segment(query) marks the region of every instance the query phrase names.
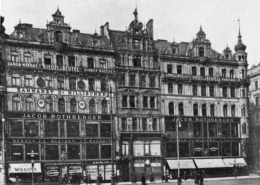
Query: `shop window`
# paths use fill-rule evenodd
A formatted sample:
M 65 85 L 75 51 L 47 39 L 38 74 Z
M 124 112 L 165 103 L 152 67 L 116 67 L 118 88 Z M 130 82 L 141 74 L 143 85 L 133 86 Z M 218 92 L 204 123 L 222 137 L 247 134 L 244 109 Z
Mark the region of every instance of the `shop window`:
M 29 97 L 28 98 L 27 97 L 25 101 L 26 105 L 26 110 L 29 111 L 33 111 L 34 109 L 34 104 L 33 106 L 34 103 L 33 98 Z
M 99 159 L 99 144 L 86 144 L 86 159 Z
M 141 57 L 139 56 L 134 56 L 133 59 L 133 66 L 136 67 L 141 67 Z
M 76 90 L 76 78 L 74 77 L 70 77 L 69 80 L 69 86 L 70 90 Z
M 230 89 L 231 93 L 230 91 L 231 97 L 235 97 L 235 87 L 231 87 L 231 91 Z
M 183 85 L 182 84 L 178 84 L 178 94 L 181 95 L 183 94 Z
M 228 116 L 228 111 L 227 113 L 228 109 L 226 104 L 224 105 L 223 106 L 223 116 L 226 117 Z
M 37 137 L 38 135 L 38 122 L 25 122 L 24 128 L 25 130 L 25 137 Z
M 58 111 L 61 112 L 65 112 L 65 102 L 64 98 L 59 98 L 58 101 Z
M 145 96 L 143 98 L 143 108 L 148 108 L 148 98 L 149 97 Z
M 19 56 L 17 55 L 12 54 L 11 57 L 11 61 L 17 63 L 15 62 L 19 62 Z
M 64 89 L 64 77 L 63 76 L 59 76 L 57 77 L 58 85 L 58 89 Z
M 125 86 L 125 74 L 120 74 L 119 77 L 119 86 Z
M 146 131 L 147 129 L 147 118 L 142 118 L 142 130 Z
M 210 116 L 213 116 L 211 117 L 215 116 L 215 106 L 216 105 L 212 104 L 210 106 Z
M 23 149 L 23 145 L 12 145 L 10 146 L 11 154 L 11 161 L 23 161 L 24 152 Z
M 160 156 L 161 154 L 161 142 L 159 141 L 151 141 L 150 144 L 150 154 L 153 156 Z
M 49 183 L 54 183 L 56 182 L 57 184 L 60 180 L 59 171 L 60 173 L 60 166 L 52 165 L 54 166 L 46 166 L 46 182 Z
M 206 86 L 205 85 L 201 85 L 201 96 L 206 96 Z
M 181 132 L 188 132 L 188 122 L 181 122 L 178 126 L 178 130 Z
M 193 114 L 194 116 L 198 116 L 198 104 L 196 102 L 193 106 Z
M 202 105 L 202 116 L 207 116 L 207 107 L 205 103 L 203 104 Z
M 107 92 L 107 84 L 105 80 L 102 80 L 101 83 L 101 91 L 105 92 L 106 90 Z
M 200 122 L 194 122 L 193 125 L 193 131 L 194 137 L 202 137 L 202 127 Z
M 210 96 L 213 97 L 214 97 L 214 86 L 210 86 Z
M 154 131 L 158 130 L 157 127 L 157 118 L 153 118 L 152 126 L 152 130 L 154 130 Z
M 221 151 L 222 149 L 222 155 L 225 156 L 232 156 L 231 153 L 231 149 L 230 144 L 232 143 L 228 142 L 222 142 L 222 146 Z
M 85 125 L 86 133 L 86 137 L 98 137 L 98 132 L 99 134 L 98 129 L 98 124 L 90 124 L 86 123 Z
M 169 105 L 169 115 L 174 115 L 174 106 L 173 102 L 170 102 Z
M 70 112 L 77 112 L 77 100 L 74 98 L 70 100 Z
M 46 102 L 45 100 L 46 104 L 47 110 L 49 112 L 53 112 L 53 99 L 50 97 L 46 98 Z
M 173 93 L 173 83 L 168 83 L 168 93 Z
M 194 65 L 192 68 L 192 75 L 195 76 L 197 75 L 197 69 Z
M 140 85 L 141 87 L 145 87 L 146 86 L 146 82 L 145 77 L 143 74 L 140 78 Z
M 209 145 L 209 156 L 218 156 L 218 143 L 214 142 L 210 142 Z
M 243 123 L 242 126 L 242 134 L 246 134 L 247 132 L 247 127 L 246 123 Z
M 203 151 L 202 153 L 203 149 L 202 151 L 203 147 L 202 149 L 202 143 L 200 142 L 195 142 L 194 145 L 194 151 L 193 156 L 196 157 L 202 157 L 203 155 Z
M 10 124 L 10 136 L 13 137 L 22 137 L 23 135 L 23 125 L 22 121 L 10 121 L 9 126 Z
M 153 76 L 150 76 L 150 86 L 151 88 L 155 88 L 155 76 L 151 75 Z
M 59 146 L 57 145 L 50 145 L 46 144 L 45 149 L 45 160 L 59 160 Z
M 156 108 L 155 105 L 155 99 L 156 101 L 155 97 L 150 97 L 150 108 Z
M 222 123 L 222 133 L 223 137 L 230 137 L 230 123 Z
M 15 86 L 19 86 L 20 84 L 20 79 L 19 75 L 12 75 L 12 85 Z
M 68 159 L 80 159 L 80 145 L 68 145 L 68 149 L 67 147 L 68 151 Z
M 32 85 L 32 77 L 27 75 L 25 77 L 25 85 L 24 83 L 25 87 L 32 87 L 33 83 Z
M 183 66 L 179 65 L 177 67 L 177 74 L 182 74 L 182 67 Z
M 234 77 L 234 70 L 230 70 L 230 78 L 233 79 Z
M 208 125 L 209 129 L 209 137 L 217 137 L 217 123 L 211 123 Z
M 236 123 L 231 123 L 231 136 L 234 137 L 238 137 L 238 124 Z
M 127 122 L 126 118 L 122 118 L 121 121 L 121 127 L 123 131 L 127 129 Z
M 173 65 L 169 64 L 167 66 L 167 73 L 172 73 L 172 66 Z
M 199 47 L 199 57 L 204 57 L 204 47 Z
M 202 67 L 200 69 L 200 75 L 204 77 L 205 77 L 205 69 L 206 68 Z
M 49 121 L 45 120 L 45 126 L 44 124 L 45 131 L 44 129 L 45 133 L 45 137 L 58 137 L 58 122 L 56 121 Z
M 184 115 L 184 110 L 183 103 L 179 103 L 178 106 L 179 111 L 179 115 Z
M 94 62 L 93 58 L 88 58 L 87 60 L 89 70 L 90 69 L 94 69 Z
M 63 40 L 63 36 L 61 31 L 56 31 L 55 34 L 55 41 L 58 42 L 62 42 Z
M 44 58 L 44 65 L 51 65 L 51 56 L 49 55 L 45 55 Z
M 96 104 L 94 99 L 93 99 L 89 101 L 89 112 L 92 113 L 96 113 Z
M 203 137 L 206 138 L 208 137 L 208 124 L 207 123 L 203 123 Z
M 193 85 L 192 87 L 193 87 L 192 91 L 193 89 L 193 96 L 197 96 L 197 85 Z
M 51 88 L 52 86 L 52 76 L 45 76 L 45 82 L 46 88 Z
M 61 66 L 59 67 L 63 66 L 63 56 L 59 55 L 57 55 L 56 58 L 56 62 L 57 66 Z
M 39 160 L 39 145 L 37 144 L 25 144 L 25 150 L 26 158 L 25 156 L 26 160 L 26 161 L 37 160 Z M 35 153 L 34 154 L 32 157 L 31 153 Z
M 179 145 L 179 153 L 180 157 L 189 157 L 189 143 L 184 143 L 180 142 Z
M 241 111 L 241 116 L 245 116 L 246 114 L 245 109 L 246 111 L 245 106 L 242 106 Z
M 128 156 L 129 154 L 129 143 L 127 141 L 123 141 L 122 144 L 122 156 Z
M 169 117 L 170 118 L 165 118 L 165 128 L 166 132 L 175 132 L 176 130 L 176 121 L 173 121 L 173 119 Z
M 73 56 L 69 56 L 68 60 L 69 64 L 69 67 L 75 67 L 75 57 Z
M 135 96 L 130 96 L 130 108 L 135 108 Z
M 79 123 L 77 122 L 67 122 L 67 137 L 79 137 Z
M 108 104 L 106 100 L 102 100 L 101 105 L 102 109 L 102 113 L 108 113 Z
M 205 157 L 209 156 L 209 152 L 208 143 L 206 142 L 204 142 L 204 155 Z
M 95 91 L 95 79 L 91 78 L 88 79 L 89 85 L 89 91 Z
M 122 95 L 122 107 L 127 107 L 127 103 L 128 105 L 127 100 L 128 99 L 126 95 Z
M 64 121 L 60 121 L 60 137 L 65 137 L 66 134 L 65 129 L 65 122 Z
M 213 77 L 213 68 L 209 68 L 209 76 L 212 77 Z
M 144 156 L 144 151 L 145 153 L 144 148 L 144 142 L 142 141 L 134 141 L 133 144 L 133 155 L 136 156 Z
M 19 111 L 21 107 L 20 106 L 20 97 L 18 97 L 16 96 L 12 98 L 12 106 L 14 111 Z
M 109 123 L 101 123 L 100 128 L 100 136 L 103 137 L 111 137 L 111 124 Z
M 177 148 L 176 143 L 166 143 L 166 157 L 177 157 Z
M 135 80 L 135 74 L 131 74 L 130 77 L 130 86 L 135 86 L 136 81 Z
M 232 145 L 232 156 L 239 156 L 239 143 L 237 143 L 233 142 Z
M 137 129 L 137 118 L 133 118 L 132 121 L 132 130 L 136 131 Z
M 235 114 L 236 111 L 234 110 L 236 110 L 235 105 L 232 105 L 231 108 L 231 116 L 233 117 L 237 116 Z
M 111 159 L 111 145 L 101 145 L 101 159 Z

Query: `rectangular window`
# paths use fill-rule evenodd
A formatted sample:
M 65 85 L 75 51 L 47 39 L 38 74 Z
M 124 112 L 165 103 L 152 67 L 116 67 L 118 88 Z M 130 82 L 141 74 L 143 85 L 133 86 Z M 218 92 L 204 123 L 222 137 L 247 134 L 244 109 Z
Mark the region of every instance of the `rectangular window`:
M 23 125 L 22 121 L 10 121 L 10 131 L 9 129 L 10 133 L 10 136 L 13 137 L 23 137 Z
M 51 65 L 51 56 L 48 55 L 44 57 L 44 64 L 47 65 Z
M 45 137 L 58 137 L 58 122 L 56 121 L 49 121 L 45 120 L 45 122 L 44 126 L 45 130 L 44 129 L 45 133 Z
M 207 126 L 209 126 L 209 137 L 217 137 L 217 123 L 211 123 Z
M 206 87 L 207 86 L 203 85 L 201 87 L 201 96 L 206 96 Z
M 77 122 L 67 122 L 67 137 L 79 137 L 79 123 Z
M 95 89 L 95 79 L 91 78 L 88 79 L 89 85 L 89 91 L 94 91 Z
M 111 145 L 101 145 L 101 159 L 111 159 Z
M 197 96 L 197 85 L 193 85 L 193 90 L 192 88 L 193 92 L 193 95 L 196 96 Z
M 98 124 L 92 124 L 86 123 L 85 125 L 86 133 L 86 137 L 98 137 L 98 132 L 99 134 L 98 129 Z
M 58 89 L 64 89 L 64 77 L 62 76 L 58 76 L 57 81 L 58 79 Z
M 135 108 L 135 96 L 130 96 L 130 106 L 131 108 Z
M 255 81 L 255 89 L 258 89 L 258 81 Z
M 223 137 L 230 137 L 230 123 L 222 123 L 222 133 Z
M 24 154 L 23 149 L 23 145 L 12 145 L 10 146 L 11 154 L 11 161 L 21 161 L 25 160 L 23 158 Z
M 52 76 L 45 76 L 45 80 L 46 88 L 51 88 L 52 86 Z
M 153 88 L 155 87 L 155 76 L 150 76 L 150 87 Z
M 173 84 L 172 83 L 168 83 L 168 93 L 173 93 Z
M 92 144 L 86 144 L 86 159 L 98 159 L 99 157 L 99 144 L 94 144 L 90 143 Z
M 37 137 L 38 135 L 38 122 L 25 122 L 25 127 L 24 125 L 25 129 L 24 127 L 25 131 L 25 137 Z
M 234 70 L 230 70 L 230 78 L 233 79 L 234 77 Z
M 127 101 L 127 97 L 128 96 L 124 95 L 122 97 L 122 107 L 127 107 L 127 103 L 128 105 Z
M 213 77 L 213 68 L 209 68 L 209 76 L 212 77 Z
M 69 159 L 80 159 L 80 145 L 76 145 L 68 144 L 67 148 L 68 150 L 68 156 L 67 154 L 68 158 Z
M 207 123 L 203 123 L 203 137 L 206 137 L 204 138 L 208 137 L 208 132 Z
M 259 97 L 257 95 L 255 98 L 255 105 L 258 106 L 259 104 Z
M 135 86 L 136 81 L 135 80 L 135 74 L 131 74 L 130 77 L 130 86 Z
M 18 76 L 12 76 L 12 85 L 15 86 L 19 86 L 20 84 L 20 80 Z
M 145 96 L 143 98 L 143 108 L 148 108 L 148 98 L 149 97 Z
M 141 67 L 141 57 L 139 56 L 134 56 L 133 59 L 133 66 L 136 67 Z
M 56 62 L 57 66 L 63 66 L 63 56 L 59 55 L 57 55 L 56 59 L 57 61 Z
M 58 160 L 59 158 L 59 146 L 57 145 L 52 145 L 46 144 L 45 149 L 45 159 L 48 160 Z
M 224 87 L 222 88 L 223 92 L 223 97 L 227 97 L 227 87 Z
M 179 95 L 183 94 L 183 85 L 182 84 L 178 84 L 178 93 Z
M 155 108 L 155 97 L 150 97 L 150 108 Z
M 204 57 L 204 47 L 199 47 L 199 57 Z
M 139 42 L 139 40 L 135 40 L 135 38 L 132 43 L 133 45 L 133 49 L 138 50 L 140 49 Z
M 25 86 L 28 87 L 32 87 L 32 77 L 25 77 Z
M 106 61 L 104 60 L 100 60 L 99 68 L 100 67 L 102 69 L 106 69 Z
M 236 123 L 231 123 L 231 136 L 234 137 L 238 137 L 238 124 Z
M 231 93 L 231 97 L 235 97 L 235 87 L 231 87 L 231 91 L 230 89 Z
M 197 74 L 197 68 L 196 67 L 192 67 L 192 75 L 196 76 Z
M 94 59 L 93 58 L 88 58 L 87 60 L 89 70 L 90 69 L 94 69 Z
M 25 56 L 24 57 L 24 62 L 26 63 L 30 63 L 31 61 L 31 56 L 27 56 L 29 55 Z
M 145 78 L 146 77 L 142 75 L 140 81 L 141 84 L 140 85 L 141 87 L 145 87 L 146 85 Z
M 182 67 L 183 66 L 179 65 L 177 67 L 177 74 L 182 74 Z
M 200 74 L 201 76 L 205 76 L 205 69 L 206 68 L 202 67 L 200 69 Z
M 26 157 L 25 157 L 27 161 L 35 160 L 39 160 L 39 155 L 40 157 L 39 152 L 39 145 L 37 144 L 27 144 L 26 143 L 25 148 Z M 33 157 L 29 154 L 32 153 L 32 150 L 34 154 L 35 153 L 34 157 Z
M 69 86 L 70 90 L 76 90 L 76 78 L 74 77 L 70 77 L 69 80 Z
M 119 77 L 119 85 L 121 86 L 125 86 L 125 74 L 120 74 Z
M 75 67 L 75 57 L 73 56 L 69 56 L 68 60 L 69 58 L 69 67 Z
M 226 69 L 222 69 L 222 78 L 226 78 Z
M 12 55 L 11 57 L 11 61 L 14 62 L 19 62 L 19 56 L 17 55 Z
M 193 125 L 193 129 L 194 137 L 202 137 L 202 127 L 200 122 L 194 122 Z
M 101 123 L 100 126 L 100 137 L 111 137 L 111 124 L 109 123 Z
M 210 96 L 213 97 L 214 97 L 214 86 L 210 86 Z
M 167 66 L 167 73 L 172 73 L 172 66 L 173 65 L 169 64 Z

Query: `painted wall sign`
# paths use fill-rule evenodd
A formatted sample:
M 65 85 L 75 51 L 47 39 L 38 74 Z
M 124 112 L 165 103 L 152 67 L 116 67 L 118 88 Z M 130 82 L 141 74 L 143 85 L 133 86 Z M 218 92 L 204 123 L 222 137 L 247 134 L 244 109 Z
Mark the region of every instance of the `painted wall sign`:
M 240 122 L 240 118 L 231 118 L 215 117 L 209 117 L 211 118 L 207 117 L 179 117 L 180 121 L 183 122 Z M 166 116 L 164 117 L 168 119 L 167 120 L 171 119 L 174 123 L 176 121 L 178 117 L 176 116 Z

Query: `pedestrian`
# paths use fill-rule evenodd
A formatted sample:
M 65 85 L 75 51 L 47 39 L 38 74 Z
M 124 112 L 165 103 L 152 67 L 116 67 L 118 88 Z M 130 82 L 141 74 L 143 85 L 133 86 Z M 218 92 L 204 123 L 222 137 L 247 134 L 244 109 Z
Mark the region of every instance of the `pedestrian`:
M 146 180 L 144 172 L 143 171 L 141 178 L 142 185 L 145 185 L 146 184 Z
M 153 172 L 151 172 L 150 177 L 150 182 L 154 182 L 154 177 Z
M 204 181 L 203 176 L 203 172 L 201 170 L 200 175 L 200 184 L 198 185 L 203 185 L 204 184 L 203 181 Z
M 198 173 L 196 170 L 194 173 L 194 181 L 195 185 L 198 185 L 199 184 Z
M 103 178 L 101 174 L 99 174 L 99 177 L 100 185 L 102 185 Z
M 100 177 L 98 173 L 97 178 L 97 185 L 100 185 Z
M 87 184 L 90 184 L 91 185 L 91 177 L 89 173 L 86 178 L 87 178 L 86 181 L 87 179 Z
M 182 183 L 181 175 L 180 177 L 179 175 L 177 181 L 178 185 L 181 185 Z
M 136 183 L 137 182 L 137 178 L 136 173 L 133 173 L 132 176 L 132 183 Z

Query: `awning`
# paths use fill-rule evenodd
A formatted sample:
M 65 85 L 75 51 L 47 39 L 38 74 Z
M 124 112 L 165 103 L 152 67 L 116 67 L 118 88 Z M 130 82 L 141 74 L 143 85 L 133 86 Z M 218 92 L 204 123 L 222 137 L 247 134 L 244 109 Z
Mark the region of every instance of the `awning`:
M 225 168 L 226 166 L 222 160 L 223 159 L 194 159 L 195 162 L 198 168 L 202 169 L 205 168 Z
M 244 158 L 224 158 L 223 161 L 225 163 L 226 167 L 233 167 L 235 165 L 238 167 L 242 167 L 247 166 L 246 162 L 245 162 Z
M 194 164 L 192 159 L 188 159 L 184 160 L 179 160 L 180 168 L 181 169 L 194 169 L 196 168 Z M 167 162 L 169 166 L 170 169 L 178 169 L 178 160 L 167 160 Z
M 32 164 L 30 163 L 20 163 L 16 164 L 10 164 L 9 173 L 32 173 Z M 41 164 L 39 163 L 34 163 L 34 165 L 33 172 L 36 173 L 41 173 Z

